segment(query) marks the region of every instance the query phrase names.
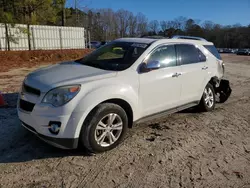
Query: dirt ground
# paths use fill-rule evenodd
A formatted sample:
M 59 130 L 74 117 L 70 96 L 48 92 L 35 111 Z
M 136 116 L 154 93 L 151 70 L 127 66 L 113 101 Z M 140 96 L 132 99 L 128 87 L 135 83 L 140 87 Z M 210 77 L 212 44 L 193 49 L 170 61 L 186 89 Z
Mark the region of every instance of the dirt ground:
M 195 187 L 250 188 L 250 57 L 231 55 L 222 55 L 226 65 L 226 76 L 231 82 L 233 92 L 229 100 L 223 104 L 218 104 L 213 112 L 207 113 L 196 113 L 189 111 L 176 113 L 155 121 L 144 124 L 140 124 L 131 129 L 125 141 L 117 148 L 111 151 L 93 156 L 88 156 L 84 151 L 74 150 L 63 150 L 52 147 L 40 140 L 20 126 L 15 108 L 17 92 L 25 75 L 36 67 L 13 69 L 8 72 L 0 73 L 0 91 L 6 92 L 5 97 L 10 104 L 10 108 L 0 108 L 0 187 L 98 187 L 169 187 L 173 188 L 184 187 Z
M 13 69 L 26 67 L 24 68 L 32 68 L 35 66 L 39 66 L 41 65 L 50 63 L 51 64 L 59 62 L 57 61 L 62 61 L 75 59 L 80 58 L 92 51 L 92 49 L 67 49 L 63 50 L 43 50 L 21 51 L 0 51 L 0 72 L 6 72 Z

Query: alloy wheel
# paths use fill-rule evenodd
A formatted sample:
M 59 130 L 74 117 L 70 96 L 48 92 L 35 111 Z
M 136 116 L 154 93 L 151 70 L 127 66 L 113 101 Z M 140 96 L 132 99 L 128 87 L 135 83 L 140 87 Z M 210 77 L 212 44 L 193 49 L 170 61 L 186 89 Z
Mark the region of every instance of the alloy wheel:
M 210 109 L 214 104 L 214 95 L 212 90 L 210 89 L 212 88 L 207 87 L 209 88 L 205 88 L 204 93 L 204 99 L 206 104 Z
M 97 143 L 99 145 L 103 147 L 108 147 L 115 143 L 119 138 L 122 132 L 123 128 L 123 123 L 121 117 L 117 114 L 113 113 L 109 113 L 109 114 L 103 117 L 99 122 L 96 127 L 95 132 L 95 140 Z

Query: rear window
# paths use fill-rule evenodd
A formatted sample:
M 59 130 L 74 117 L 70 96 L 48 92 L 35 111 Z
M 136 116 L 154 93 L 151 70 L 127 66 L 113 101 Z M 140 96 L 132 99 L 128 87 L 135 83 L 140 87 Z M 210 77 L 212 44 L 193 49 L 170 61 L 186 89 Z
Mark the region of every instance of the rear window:
M 221 60 L 222 59 L 218 51 L 215 47 L 214 45 L 204 45 L 205 48 L 211 52 L 209 53 L 211 53 L 217 58 Z

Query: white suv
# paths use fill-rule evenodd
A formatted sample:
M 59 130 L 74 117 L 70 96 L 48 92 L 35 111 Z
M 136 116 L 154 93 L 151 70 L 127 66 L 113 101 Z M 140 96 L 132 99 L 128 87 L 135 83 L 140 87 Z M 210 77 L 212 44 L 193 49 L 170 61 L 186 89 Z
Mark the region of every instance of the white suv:
M 226 101 L 231 92 L 229 83 L 226 79 L 221 85 L 224 72 L 223 63 L 218 52 L 212 43 L 200 38 L 176 37 L 171 39 L 125 38 L 115 40 L 103 46 L 81 59 L 71 62 L 65 62 L 37 70 L 29 74 L 24 81 L 19 96 L 17 108 L 22 125 L 45 141 L 57 147 L 68 149 L 76 148 L 81 144 L 91 152 L 101 152 L 112 149 L 122 141 L 127 131 L 133 124 L 144 121 L 195 106 L 204 111 L 210 111 L 214 109 L 216 92 L 220 95 L 222 102 Z

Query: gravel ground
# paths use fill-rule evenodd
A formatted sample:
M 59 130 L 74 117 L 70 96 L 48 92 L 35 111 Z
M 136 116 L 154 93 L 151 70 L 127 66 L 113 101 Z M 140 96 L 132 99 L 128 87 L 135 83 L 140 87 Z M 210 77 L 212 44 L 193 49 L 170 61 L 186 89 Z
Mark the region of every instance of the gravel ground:
M 4 96 L 10 104 L 10 108 L 0 108 L 0 133 L 1 137 L 0 148 L 0 187 L 119 187 L 171 187 L 175 188 L 182 187 L 221 187 L 250 188 L 250 182 L 250 65 L 250 57 L 231 55 L 222 55 L 226 65 L 226 77 L 230 80 L 233 91 L 229 100 L 223 104 L 218 104 L 213 112 L 207 113 L 195 113 L 191 111 L 179 112 L 146 124 L 140 124 L 131 129 L 125 141 L 117 148 L 108 152 L 92 156 L 88 156 L 85 151 L 73 150 L 62 150 L 52 147 L 40 140 L 20 126 L 15 108 L 16 94 L 24 75 L 32 69 L 15 69 L 1 74 L 0 91 L 9 92 Z

